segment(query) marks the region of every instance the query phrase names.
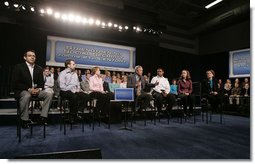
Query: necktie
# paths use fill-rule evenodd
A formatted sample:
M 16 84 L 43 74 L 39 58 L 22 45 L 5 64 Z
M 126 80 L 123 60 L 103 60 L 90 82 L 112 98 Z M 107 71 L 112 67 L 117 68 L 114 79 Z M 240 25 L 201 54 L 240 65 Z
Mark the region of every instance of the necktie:
M 140 77 L 137 81 L 137 86 L 138 84 L 137 89 L 136 95 L 139 96 L 141 95 L 141 81 Z

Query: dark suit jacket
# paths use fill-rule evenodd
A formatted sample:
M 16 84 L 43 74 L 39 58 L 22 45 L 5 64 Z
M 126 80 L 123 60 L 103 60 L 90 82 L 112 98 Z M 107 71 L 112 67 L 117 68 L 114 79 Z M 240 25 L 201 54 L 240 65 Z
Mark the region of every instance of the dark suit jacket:
M 202 92 L 202 96 L 204 97 L 210 94 L 210 92 L 213 92 L 211 91 L 216 92 L 220 92 L 218 91 L 217 80 L 214 78 L 212 79 L 213 85 L 212 89 L 210 86 L 210 82 L 209 79 L 207 79 L 203 80 L 201 86 Z
M 136 74 L 133 74 L 129 76 L 128 75 L 127 88 L 134 88 L 135 90 L 135 94 L 136 92 Z M 144 89 L 146 84 L 145 80 L 143 76 L 141 76 L 141 87 L 142 91 L 140 92 L 145 92 L 143 91 Z
M 13 71 L 12 76 L 13 88 L 15 93 L 15 97 L 18 98 L 21 92 L 30 88 L 32 88 L 32 78 L 30 74 L 29 69 L 26 63 L 24 62 L 25 63 L 18 64 L 15 66 Z M 44 89 L 44 82 L 43 75 L 43 71 L 41 67 L 37 65 L 34 66 L 33 76 L 33 80 L 34 84 L 37 84 L 37 88 L 41 88 Z

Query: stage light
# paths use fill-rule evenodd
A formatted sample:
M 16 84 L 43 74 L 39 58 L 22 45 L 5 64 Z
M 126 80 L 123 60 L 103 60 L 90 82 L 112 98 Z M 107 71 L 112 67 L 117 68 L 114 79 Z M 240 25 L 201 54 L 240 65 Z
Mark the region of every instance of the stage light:
M 217 4 L 223 1 L 221 0 L 217 0 L 211 3 L 204 7 L 207 9 L 208 9 Z
M 12 5 L 16 8 L 20 7 L 19 6 L 19 5 L 15 3 L 15 4 Z
M 7 0 L 6 2 L 5 0 L 4 5 L 8 7 L 9 6 L 9 2 Z
M 82 21 L 83 24 L 87 24 L 88 22 L 87 18 L 83 18 Z
M 121 26 L 119 26 L 119 30 L 122 30 L 124 28 Z
M 106 23 L 104 22 L 101 23 L 101 28 L 105 28 Z
M 23 4 L 21 8 L 24 10 L 26 10 L 25 6 Z
M 94 24 L 94 20 L 95 19 L 91 18 L 89 20 L 89 25 L 93 25 Z
M 40 13 L 43 14 L 45 13 L 45 10 L 44 9 L 40 9 Z
M 48 15 L 52 15 L 53 11 L 51 8 L 48 8 L 46 11 Z
M 67 15 L 65 14 L 64 13 L 61 17 L 62 20 L 65 21 L 67 20 Z
M 60 13 L 56 12 L 54 15 L 55 18 L 58 19 L 60 18 Z
M 133 30 L 136 30 L 136 26 L 135 27 L 134 25 Z
M 140 26 L 139 28 L 138 26 L 136 29 L 137 32 L 140 32 L 141 30 Z
M 127 26 L 124 27 L 126 31 L 127 30 L 130 28 Z
M 34 7 L 30 7 L 30 9 L 33 13 L 35 11 Z
M 118 24 L 114 24 L 114 27 L 117 28 L 118 26 Z
M 82 22 L 81 21 L 81 18 L 78 14 L 75 18 L 75 22 L 78 23 Z
M 96 20 L 96 24 L 98 27 L 101 23 L 101 21 L 100 20 Z
M 68 13 L 68 21 L 73 22 L 74 20 L 74 15 L 70 13 L 69 15 Z
M 112 27 L 112 23 L 110 21 L 108 24 L 108 27 Z

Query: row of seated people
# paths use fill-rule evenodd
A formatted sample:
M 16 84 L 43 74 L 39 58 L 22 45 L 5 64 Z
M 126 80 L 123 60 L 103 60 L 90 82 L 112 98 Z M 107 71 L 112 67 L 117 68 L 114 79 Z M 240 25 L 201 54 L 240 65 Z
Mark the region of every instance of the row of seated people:
M 57 82 L 60 89 L 60 95 L 61 97 L 69 100 L 70 112 L 70 120 L 81 119 L 77 111 L 85 109 L 88 101 L 94 98 L 97 99 L 97 103 L 95 111 L 97 112 L 101 111 L 102 114 L 106 115 L 108 111 L 110 101 L 113 97 L 113 92 L 107 92 L 104 88 L 104 84 L 99 67 L 93 67 L 92 72 L 93 76 L 89 77 L 87 84 L 79 81 L 78 75 L 75 71 L 76 67 L 74 60 L 65 60 L 65 69 L 59 73 Z M 40 117 L 39 122 L 43 124 L 47 124 L 48 111 L 51 104 L 54 92 L 47 84 L 47 77 L 43 75 L 43 71 L 41 67 L 35 64 L 36 56 L 35 52 L 33 50 L 29 50 L 24 55 L 25 62 L 15 66 L 12 79 L 16 99 L 19 101 L 21 112 L 22 127 L 27 128 L 31 122 L 29 119 L 29 114 L 28 110 L 29 106 L 29 101 L 32 96 L 36 96 L 43 99 L 42 110 Z M 176 95 L 171 93 L 170 92 L 170 85 L 168 81 L 164 76 L 164 71 L 161 67 L 157 69 L 157 76 L 153 77 L 150 83 L 146 81 L 143 75 L 143 70 L 142 66 L 135 66 L 135 73 L 128 76 L 127 78 L 126 87 L 135 89 L 135 98 L 141 111 L 145 109 L 149 106 L 151 98 L 154 97 L 156 105 L 158 111 L 161 112 L 163 101 L 165 101 L 167 105 L 167 111 L 170 111 L 175 103 Z M 185 114 L 191 114 L 192 112 L 194 101 L 194 97 L 192 94 L 193 89 L 190 74 L 188 70 L 182 70 L 180 79 L 178 81 L 178 97 L 180 97 L 183 103 Z M 202 96 L 207 97 L 212 106 L 217 109 L 220 101 L 216 79 L 214 77 L 215 75 L 213 70 L 208 70 L 206 73 L 208 78 L 202 82 Z M 146 88 L 154 88 L 151 94 L 146 93 Z M 189 112 L 186 110 L 189 104 Z

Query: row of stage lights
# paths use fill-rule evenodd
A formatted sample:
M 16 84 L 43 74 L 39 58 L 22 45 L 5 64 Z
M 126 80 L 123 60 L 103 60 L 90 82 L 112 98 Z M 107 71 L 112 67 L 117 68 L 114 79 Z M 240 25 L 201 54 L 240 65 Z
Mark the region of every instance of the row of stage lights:
M 129 30 L 131 28 L 127 25 L 122 25 L 115 23 L 102 21 L 98 19 L 88 18 L 78 15 L 71 13 L 61 13 L 52 9 L 53 8 L 41 8 L 37 10 L 36 10 L 35 6 L 15 3 L 10 4 L 10 2 L 6 1 L 5 0 L 4 5 L 8 8 L 14 8 L 16 12 L 17 11 L 23 10 L 24 11 L 29 11 L 35 13 L 39 13 L 39 15 L 44 16 L 49 16 L 54 18 L 58 20 L 62 20 L 64 22 L 74 23 L 79 24 L 93 26 L 93 25 L 98 27 L 105 28 L 115 29 L 121 32 Z M 132 29 L 137 33 L 145 32 L 144 33 L 160 36 L 161 34 L 162 36 L 162 32 L 151 28 L 143 28 L 139 26 L 133 26 Z

